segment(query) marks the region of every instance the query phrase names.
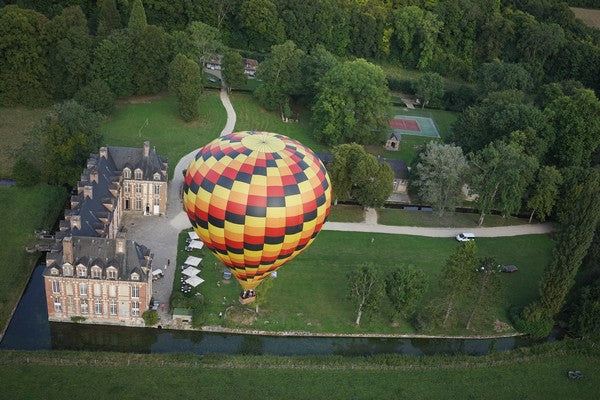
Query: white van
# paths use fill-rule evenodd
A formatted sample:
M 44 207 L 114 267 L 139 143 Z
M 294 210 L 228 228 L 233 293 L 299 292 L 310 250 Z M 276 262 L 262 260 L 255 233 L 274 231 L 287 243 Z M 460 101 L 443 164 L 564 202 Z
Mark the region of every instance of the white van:
M 465 242 L 470 241 L 475 239 L 475 235 L 472 233 L 461 233 L 456 236 L 456 240 L 457 240 L 461 242 Z

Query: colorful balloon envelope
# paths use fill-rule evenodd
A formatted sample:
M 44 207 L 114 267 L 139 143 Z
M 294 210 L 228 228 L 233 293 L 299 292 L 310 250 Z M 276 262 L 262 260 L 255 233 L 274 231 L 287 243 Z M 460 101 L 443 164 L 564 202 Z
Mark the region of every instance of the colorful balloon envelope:
M 299 254 L 311 244 L 322 227 L 329 213 L 331 204 L 331 183 L 325 167 L 312 151 L 298 142 L 283 135 L 265 132 L 239 132 L 223 136 L 211 142 L 201 149 L 187 169 L 184 186 L 184 206 L 192 225 L 199 237 L 205 244 L 235 276 L 245 290 L 253 289 L 270 273 Z

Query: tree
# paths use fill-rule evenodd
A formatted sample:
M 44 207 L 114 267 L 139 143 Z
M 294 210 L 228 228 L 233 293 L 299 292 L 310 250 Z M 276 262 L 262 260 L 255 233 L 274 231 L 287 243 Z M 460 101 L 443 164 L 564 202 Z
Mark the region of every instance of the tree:
M 574 311 L 569 320 L 569 328 L 579 336 L 584 338 L 591 337 L 596 337 L 600 336 L 600 282 L 596 282 L 595 284 L 589 285 L 582 288 Z
M 566 297 L 573 286 L 575 277 L 591 243 L 600 217 L 600 170 L 596 168 L 583 169 L 574 167 L 565 174 L 565 200 L 569 202 L 559 215 L 560 226 L 556 245 L 553 252 L 552 260 L 544 272 L 540 284 L 539 299 L 525 307 L 519 319 L 521 329 L 537 336 L 544 336 L 548 334 L 552 326 L 552 320 L 561 310 L 564 305 Z
M 477 269 L 478 261 L 476 254 L 476 248 L 474 242 L 470 241 L 459 245 L 455 252 L 447 259 L 444 267 L 440 281 L 440 287 L 442 291 L 444 310 L 442 321 L 442 325 L 446 326 L 450 317 L 455 310 L 456 305 L 469 291 L 472 286 L 474 278 L 474 271 Z
M 158 312 L 150 310 L 146 310 L 142 315 L 142 317 L 145 323 L 145 326 L 153 326 L 157 324 L 159 320 Z
M 391 274 L 386 277 L 385 282 L 385 288 L 387 296 L 396 314 L 407 316 L 413 314 L 417 304 L 425 292 L 426 286 L 426 278 L 423 272 L 411 266 L 396 268 Z
M 181 53 L 192 59 L 202 67 L 207 61 L 216 57 L 224 51 L 224 46 L 221 41 L 221 35 L 218 29 L 204 23 L 196 21 L 192 21 L 186 29 L 187 39 L 187 51 Z
M 54 96 L 60 99 L 71 98 L 87 81 L 91 63 L 92 39 L 89 33 L 86 19 L 79 6 L 63 8 L 60 15 L 53 18 L 47 25 L 48 51 L 48 68 Z
M 532 85 L 531 75 L 525 68 L 518 64 L 506 63 L 498 61 L 495 62 L 482 64 L 478 72 L 478 83 L 482 92 L 485 93 L 511 89 L 524 91 L 528 91 Z
M 320 79 L 331 69 L 339 63 L 337 58 L 323 46 L 319 44 L 312 49 L 305 59 L 304 66 L 305 94 L 312 100 L 318 92 L 319 84 Z
M 98 16 L 97 27 L 96 31 L 98 36 L 107 36 L 114 31 L 119 29 L 122 27 L 118 10 L 117 9 L 115 0 L 99 0 L 99 9 Z
M 600 102 L 593 91 L 588 89 L 580 89 L 570 96 L 562 96 L 554 100 L 545 110 L 548 116 L 549 121 L 554 125 L 556 132 L 560 132 L 560 140 L 555 141 L 551 152 L 554 163 L 559 167 L 586 167 L 590 165 L 592 156 L 600 144 Z
M 314 129 L 314 134 L 319 141 L 331 145 L 353 142 L 364 144 L 369 143 L 376 143 L 383 140 L 384 133 L 389 127 L 388 123 L 390 104 L 390 96 L 385 77 L 381 68 L 361 59 L 353 61 L 347 61 L 339 64 L 330 69 L 321 79 L 319 83 L 319 89 L 313 109 L 312 122 Z
M 99 126 L 101 119 L 100 115 L 87 109 L 73 100 L 62 103 L 54 106 L 51 113 L 45 118 L 36 134 L 40 136 L 43 151 L 42 172 L 43 179 L 47 184 L 64 185 L 74 185 L 79 179 L 81 172 L 90 153 L 96 152 L 100 144 L 101 138 L 99 131 Z
M 523 93 L 512 90 L 498 92 L 492 92 L 479 104 L 467 108 L 459 117 L 453 128 L 453 139 L 466 153 L 480 150 L 493 141 L 499 139 L 507 139 L 512 132 L 519 130 L 524 132 L 531 128 L 532 130 L 525 147 L 527 153 L 542 159 L 554 141 L 554 130 L 548 119 L 546 114 L 533 105 L 525 102 Z
M 385 162 L 380 163 L 373 155 L 367 153 L 361 145 L 353 143 L 340 145 L 333 147 L 333 162 L 330 166 L 334 204 L 339 200 L 346 200 L 352 198 L 364 207 L 380 207 L 391 194 L 393 190 L 393 173 L 390 166 Z
M 238 16 L 240 24 L 246 34 L 249 46 L 260 51 L 265 51 L 270 47 L 283 41 L 285 37 L 284 26 L 278 14 L 277 8 L 275 4 L 269 0 L 243 0 L 240 7 Z
M 45 56 L 45 34 L 47 19 L 42 15 L 32 10 L 22 9 L 13 4 L 0 8 L 0 105 L 5 106 L 25 105 L 34 106 L 40 106 L 45 105 L 48 99 L 47 64 Z
M 470 156 L 473 171 L 471 175 L 471 189 L 477 196 L 476 202 L 480 215 L 478 226 L 482 225 L 485 215 L 495 208 L 499 209 L 505 217 L 516 212 L 520 209 L 523 196 L 527 187 L 533 178 L 534 173 L 539 166 L 536 158 L 525 154 L 522 147 L 515 143 L 507 143 L 499 141 L 491 143 L 482 150 Z
M 533 191 L 527 202 L 527 206 L 531 211 L 529 222 L 530 224 L 535 213 L 537 215 L 539 220 L 544 221 L 547 216 L 550 215 L 556 201 L 562 181 L 562 177 L 559 171 L 554 166 L 542 166 L 537 173 L 537 177 Z
M 371 154 L 367 154 L 360 158 L 358 162 L 357 167 L 353 174 L 353 187 L 351 193 L 351 197 L 363 207 L 369 207 L 374 208 L 381 207 L 393 192 L 393 185 L 394 175 L 390 165 L 386 161 L 380 162 Z
M 229 88 L 239 88 L 243 86 L 247 83 L 247 77 L 244 70 L 243 59 L 241 55 L 237 52 L 233 51 L 228 51 L 224 56 L 222 62 L 222 72 L 223 78 L 225 82 Z
M 107 116 L 113 112 L 115 105 L 115 97 L 108 85 L 103 80 L 95 79 L 85 86 L 83 87 L 75 94 L 74 99 L 80 104 L 93 111 L 98 112 Z
M 432 141 L 427 144 L 425 151 L 419 155 L 419 162 L 416 167 L 416 179 L 415 183 L 419 190 L 419 195 L 424 201 L 433 206 L 440 216 L 446 211 L 454 208 L 459 202 L 462 196 L 462 190 L 469 167 L 461 148 L 453 145 L 437 143 Z
M 130 15 L 128 23 L 128 29 L 133 32 L 143 32 L 147 26 L 147 22 L 145 10 L 143 5 L 142 0 L 134 0 L 132 6 Z
M 130 36 L 126 33 L 117 31 L 106 38 L 101 40 L 94 50 L 94 54 L 92 68 L 92 77 L 106 82 L 112 92 L 118 97 L 125 96 L 129 96 L 134 93 L 132 64 L 131 60 L 133 51 L 133 44 Z
M 199 116 L 198 106 L 200 96 L 202 92 L 202 77 L 199 65 L 194 61 L 179 53 L 172 62 L 169 69 L 169 89 L 177 98 L 179 114 L 184 121 L 191 121 Z
M 333 161 L 329 167 L 332 185 L 332 196 L 335 205 L 340 200 L 344 201 L 350 199 L 353 182 L 354 171 L 356 171 L 360 159 L 367 155 L 364 149 L 361 145 L 354 143 L 349 144 L 343 144 L 333 147 L 332 153 L 333 155 Z
M 12 179 L 14 179 L 18 186 L 34 186 L 40 182 L 41 171 L 39 167 L 39 162 L 34 158 L 32 153 L 30 153 L 25 155 L 21 153 L 17 158 L 12 169 Z
M 415 83 L 416 94 L 421 101 L 422 107 L 423 108 L 431 102 L 436 102 L 440 100 L 444 93 L 444 84 L 442 76 L 434 72 L 429 72 L 422 75 Z
M 303 86 L 302 67 L 302 61 L 305 55 L 303 51 L 297 48 L 293 41 L 287 41 L 280 45 L 274 45 L 271 49 L 271 55 L 258 66 L 257 78 L 263 81 L 255 91 L 255 95 L 259 101 L 266 109 L 283 111 L 284 104 L 289 102 L 290 97 L 300 94 Z
M 442 27 L 442 23 L 438 20 L 437 15 L 416 6 L 407 6 L 405 7 L 399 7 L 393 14 L 392 20 L 395 28 L 395 34 L 398 46 L 399 53 L 402 60 L 407 60 L 410 65 L 419 69 L 426 69 L 433 59 L 438 49 L 437 42 L 437 37 Z
M 361 317 L 364 312 L 376 310 L 383 295 L 383 286 L 380 278 L 372 264 L 365 264 L 360 270 L 348 273 L 347 277 L 348 281 L 348 297 L 355 305 L 357 309 L 357 316 L 355 322 L 356 326 L 360 325 Z
M 136 94 L 152 94 L 157 93 L 166 86 L 168 73 L 168 62 L 170 55 L 169 38 L 162 28 L 157 27 L 153 25 L 148 25 L 145 30 L 134 38 L 131 64 L 132 72 L 132 80 Z
M 496 305 L 496 301 L 499 297 L 500 289 L 500 283 L 498 280 L 499 273 L 496 260 L 490 257 L 487 257 L 480 261 L 477 271 L 473 275 L 473 291 L 476 293 L 475 300 L 472 304 L 472 309 L 466 324 L 465 329 L 469 330 L 477 315 L 486 309 Z

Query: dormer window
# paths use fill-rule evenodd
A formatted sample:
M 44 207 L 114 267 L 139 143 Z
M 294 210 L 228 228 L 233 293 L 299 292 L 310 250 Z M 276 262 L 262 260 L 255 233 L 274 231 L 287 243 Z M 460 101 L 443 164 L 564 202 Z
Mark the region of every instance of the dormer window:
M 139 275 L 136 273 L 132 273 L 131 278 L 131 280 L 138 281 L 139 279 Z
M 123 173 L 124 178 L 126 179 L 130 179 L 131 177 L 131 170 L 128 168 L 124 168 Z
M 92 269 L 92 278 L 99 279 L 101 276 L 101 268 L 94 266 Z
M 141 180 L 142 178 L 142 171 L 140 169 L 136 169 L 135 172 L 135 179 L 137 180 Z
M 159 173 L 155 173 L 153 177 L 155 181 L 156 180 L 160 180 L 160 176 L 161 177 Z
M 64 265 L 63 268 L 63 275 L 66 276 L 71 276 L 72 274 L 72 267 L 69 265 Z
M 87 275 L 87 269 L 85 266 L 81 265 L 77 267 L 77 273 L 78 277 L 86 277 Z
M 58 269 L 54 268 L 52 268 L 51 271 L 51 275 L 58 275 Z
M 107 275 L 108 279 L 113 279 L 113 280 L 117 278 L 117 272 L 115 268 L 113 267 L 111 267 L 107 269 Z

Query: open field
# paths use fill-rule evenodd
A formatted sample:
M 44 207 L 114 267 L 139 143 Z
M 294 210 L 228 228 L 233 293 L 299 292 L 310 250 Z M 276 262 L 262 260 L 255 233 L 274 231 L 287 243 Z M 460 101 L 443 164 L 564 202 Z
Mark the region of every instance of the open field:
M 141 147 L 144 140 L 149 140 L 151 145 L 156 147 L 157 152 L 169 159 L 169 177 L 172 178 L 173 169 L 182 156 L 204 145 L 219 135 L 226 121 L 226 112 L 220 101 L 218 91 L 206 90 L 202 96 L 200 103 L 200 119 L 187 124 L 178 118 L 176 102 L 174 96 L 163 96 L 150 100 L 137 102 L 135 98 L 130 99 L 128 103 L 119 105 L 111 118 L 100 127 L 104 136 L 103 141 L 108 146 L 120 146 Z
M 571 11 L 574 13 L 576 18 L 581 20 L 585 24 L 590 27 L 597 29 L 600 29 L 600 10 L 596 9 L 590 9 L 582 8 L 570 7 Z
M 50 229 L 62 210 L 67 194 L 63 187 L 44 186 L 40 185 L 30 188 L 12 187 L 8 188 L 0 186 L 0 203 L 2 207 L 0 214 L 0 255 L 0 317 L 0 331 L 2 331 L 31 274 L 36 261 L 41 254 L 30 254 L 25 251 L 25 247 L 33 236 L 35 229 Z
M 12 175 L 12 167 L 15 161 L 15 155 L 17 151 L 25 141 L 26 135 L 48 112 L 50 108 L 31 109 L 20 107 L 14 107 L 12 108 L 0 108 L 0 178 L 10 178 Z
M 24 352 L 6 351 L 0 352 L 0 379 L 3 383 L 3 392 L 11 399 L 58 399 L 87 397 L 92 392 L 95 399 L 183 399 L 188 398 L 219 399 L 237 399 L 244 394 L 267 399 L 318 399 L 323 398 L 346 399 L 535 399 L 596 399 L 600 372 L 600 357 L 594 348 L 569 349 L 570 343 L 554 343 L 531 349 L 522 349 L 479 357 L 467 356 L 446 357 L 442 356 L 416 357 L 389 355 L 366 357 L 299 357 L 158 355 L 76 352 Z M 570 381 L 565 374 L 574 368 L 582 370 L 586 376 L 582 379 Z
M 273 132 L 283 134 L 299 141 L 315 152 L 326 151 L 326 147 L 314 140 L 310 132 L 309 121 L 310 117 L 307 112 L 303 112 L 300 116 L 298 124 L 294 122 L 286 123 L 282 121 L 277 112 L 268 111 L 261 107 L 259 103 L 249 94 L 233 92 L 230 96 L 231 101 L 237 116 L 237 119 L 234 131 L 241 131 L 252 130 Z
M 217 281 L 221 280 L 224 268 L 210 252 L 206 251 L 201 276 L 206 281 L 198 287 L 205 300 L 203 320 L 206 325 L 220 325 L 281 331 L 286 330 L 304 330 L 317 332 L 364 333 L 413 333 L 413 327 L 405 320 L 393 325 L 390 319 L 391 308 L 386 299 L 381 303 L 380 312 L 364 319 L 360 327 L 354 326 L 355 308 L 346 298 L 346 275 L 357 270 L 366 263 L 373 263 L 384 277 L 396 267 L 411 264 L 425 272 L 429 284 L 424 299 L 432 298 L 438 291 L 438 280 L 445 260 L 459 244 L 453 238 L 433 238 L 399 235 L 322 231 L 309 249 L 281 268 L 256 321 L 250 321 L 249 325 L 234 323 L 230 317 L 238 315 L 243 309 L 237 301 L 241 287 L 235 280 L 218 286 Z M 493 333 L 493 317 L 506 322 L 508 309 L 513 305 L 523 306 L 536 297 L 539 277 L 550 258 L 552 242 L 545 234 L 504 238 L 482 238 L 477 240 L 478 256 L 494 256 L 500 264 L 517 264 L 521 270 L 516 274 L 502 274 L 500 278 L 503 293 L 493 314 L 478 322 L 472 331 L 440 332 L 436 333 L 475 334 Z M 225 312 L 225 321 L 218 317 L 219 312 Z M 184 251 L 180 251 L 181 259 L 187 255 Z
M 378 214 L 378 223 L 385 225 L 406 226 L 435 227 L 478 227 L 479 214 L 471 213 L 464 213 L 446 212 L 443 216 L 439 217 L 437 213 L 430 211 L 403 210 L 401 209 L 383 208 L 377 210 Z M 487 227 L 506 226 L 527 224 L 528 220 L 526 219 L 511 217 L 504 218 L 497 215 L 486 215 L 484 221 L 483 226 Z

